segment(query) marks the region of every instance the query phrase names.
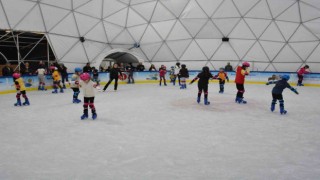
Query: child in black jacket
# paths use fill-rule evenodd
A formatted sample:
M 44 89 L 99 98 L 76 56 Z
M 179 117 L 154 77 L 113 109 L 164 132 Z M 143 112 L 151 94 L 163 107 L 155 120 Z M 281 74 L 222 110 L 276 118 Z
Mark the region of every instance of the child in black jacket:
M 187 88 L 186 83 L 186 79 L 189 78 L 189 74 L 188 69 L 187 69 L 185 64 L 182 64 L 181 67 L 182 67 L 179 72 L 181 87 L 180 85 L 180 89 L 185 89 Z
M 209 67 L 206 66 L 202 68 L 202 72 L 197 75 L 190 83 L 191 84 L 198 79 L 199 79 L 198 84 L 198 93 L 197 102 L 200 103 L 200 102 L 202 91 L 204 91 L 204 103 L 205 105 L 209 105 L 210 103 L 208 100 L 208 89 L 209 79 L 213 79 L 214 77 L 210 72 Z
M 285 88 L 288 88 L 295 93 L 298 94 L 297 90 L 290 86 L 288 82 L 287 82 L 290 78 L 290 76 L 288 75 L 283 75 L 282 77 L 281 75 L 281 80 L 277 81 L 270 81 L 265 84 L 267 85 L 272 84 L 276 84 L 274 88 L 272 90 L 272 96 L 273 98 L 271 106 L 271 111 L 273 112 L 275 109 L 275 105 L 277 101 L 278 100 L 279 100 L 280 106 L 280 113 L 282 114 L 286 114 L 287 112 L 284 108 L 284 102 L 283 98 L 282 93 Z

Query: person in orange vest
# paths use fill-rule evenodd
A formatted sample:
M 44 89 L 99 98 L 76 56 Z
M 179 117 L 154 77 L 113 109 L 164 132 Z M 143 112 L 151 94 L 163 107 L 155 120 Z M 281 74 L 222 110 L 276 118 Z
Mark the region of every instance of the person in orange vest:
M 224 89 L 225 81 L 227 80 L 229 83 L 229 79 L 227 74 L 224 69 L 225 68 L 220 68 L 218 74 L 215 76 L 216 77 L 214 78 L 219 80 L 220 89 L 219 93 L 222 93 L 220 94 L 224 93 Z
M 244 87 L 245 77 L 245 76 L 249 75 L 250 71 L 249 69 L 250 65 L 248 62 L 244 62 L 243 61 L 242 66 L 238 66 L 236 70 L 236 75 L 235 80 L 236 86 L 238 91 L 236 97 L 235 102 L 241 104 L 245 104 L 248 102 L 244 100 L 243 99 L 243 95 L 245 91 Z

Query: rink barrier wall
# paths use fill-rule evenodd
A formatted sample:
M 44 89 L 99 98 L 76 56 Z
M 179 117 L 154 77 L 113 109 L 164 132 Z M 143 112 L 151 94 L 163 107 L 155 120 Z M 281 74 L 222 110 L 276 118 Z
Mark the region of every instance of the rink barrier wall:
M 292 86 L 296 86 L 298 78 L 296 73 L 288 72 L 251 72 L 249 76 L 246 77 L 246 84 L 265 84 L 269 78 L 273 75 L 280 75 L 287 74 L 291 76 L 289 82 Z M 154 71 L 144 71 L 142 72 L 134 72 L 133 76 L 135 80 L 135 84 L 152 84 L 159 83 L 159 73 Z M 14 83 L 12 77 L 0 77 L 0 94 L 16 93 Z M 316 87 L 320 87 L 320 73 L 313 73 L 305 75 L 303 83 L 307 86 Z M 38 78 L 35 74 L 35 76 L 23 76 L 24 81 L 28 91 L 33 91 L 38 89 Z M 101 72 L 99 74 L 100 84 L 104 86 L 109 79 L 109 73 Z M 52 89 L 52 79 L 51 75 L 47 75 L 45 79 L 46 87 L 48 89 Z M 201 71 L 189 71 L 190 78 L 186 81 L 189 82 Z M 125 71 L 124 75 L 124 79 L 119 79 L 119 84 L 127 84 L 128 79 L 128 75 Z M 235 72 L 227 72 L 230 80 L 229 84 L 230 83 L 234 83 Z M 169 75 L 169 71 L 166 76 L 167 81 L 168 85 L 170 81 Z M 72 72 L 68 75 L 69 81 L 71 80 Z M 213 80 L 209 83 L 218 83 L 218 80 Z M 217 71 L 210 72 L 215 75 L 219 72 Z M 68 88 L 68 83 L 66 83 L 66 84 Z

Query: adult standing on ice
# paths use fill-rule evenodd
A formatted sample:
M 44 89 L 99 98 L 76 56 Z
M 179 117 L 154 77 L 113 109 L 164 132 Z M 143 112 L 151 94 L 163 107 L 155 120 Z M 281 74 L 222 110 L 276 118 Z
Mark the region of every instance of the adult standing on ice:
M 245 77 L 245 76 L 249 75 L 250 71 L 249 69 L 250 65 L 248 62 L 244 62 L 243 61 L 242 66 L 238 66 L 236 70 L 236 74 L 235 81 L 238 92 L 237 93 L 235 101 L 236 102 L 240 104 L 245 104 L 248 102 L 244 100 L 243 99 L 243 95 L 245 91 L 244 87 Z
M 179 87 L 181 85 L 179 71 L 180 73 L 181 66 L 180 68 L 180 64 L 181 63 L 177 62 L 175 68 L 174 67 L 175 71 L 174 69 L 175 75 L 175 79 L 174 80 L 175 82 L 177 77 L 178 79 Z M 175 86 L 175 83 L 174 84 Z
M 122 77 L 122 74 L 119 68 L 118 69 L 118 65 L 116 63 L 112 66 L 114 67 L 110 70 L 110 78 L 107 84 L 104 86 L 103 91 L 104 93 L 108 87 L 113 80 L 115 80 L 114 88 L 115 92 L 117 90 L 118 82 L 118 77 L 119 79 L 118 75 L 120 74 Z

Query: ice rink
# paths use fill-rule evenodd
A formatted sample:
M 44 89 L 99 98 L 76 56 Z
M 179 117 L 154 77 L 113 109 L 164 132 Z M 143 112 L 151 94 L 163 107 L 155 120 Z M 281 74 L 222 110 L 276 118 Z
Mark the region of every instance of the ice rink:
M 224 94 L 218 94 L 218 84 L 210 83 L 209 88 L 209 94 L 210 106 L 196 103 L 197 86 L 195 82 L 185 90 L 181 90 L 176 86 L 160 87 L 156 84 L 142 85 L 120 85 L 117 92 L 113 92 L 113 84 L 106 93 L 98 92 L 95 101 L 98 116 L 97 120 L 79 120 L 83 110 L 82 104 L 72 104 L 72 90 L 68 89 L 64 94 L 51 94 L 51 91 L 43 92 L 26 92 L 30 99 L 31 106 L 25 107 L 14 107 L 15 100 L 15 94 L 0 95 L 0 107 L 1 111 L 0 126 L 0 179 L 81 179 L 144 180 L 180 180 L 245 179 L 280 179 L 301 180 L 320 179 L 320 112 L 319 105 L 320 89 L 311 87 L 298 87 L 300 95 L 296 95 L 287 88 L 284 93 L 286 115 L 280 115 L 278 104 L 275 112 L 270 112 L 271 96 L 271 90 L 274 85 L 245 85 L 246 90 L 245 97 L 249 104 L 238 104 L 234 102 L 236 90 L 234 83 L 230 83 L 226 85 Z

